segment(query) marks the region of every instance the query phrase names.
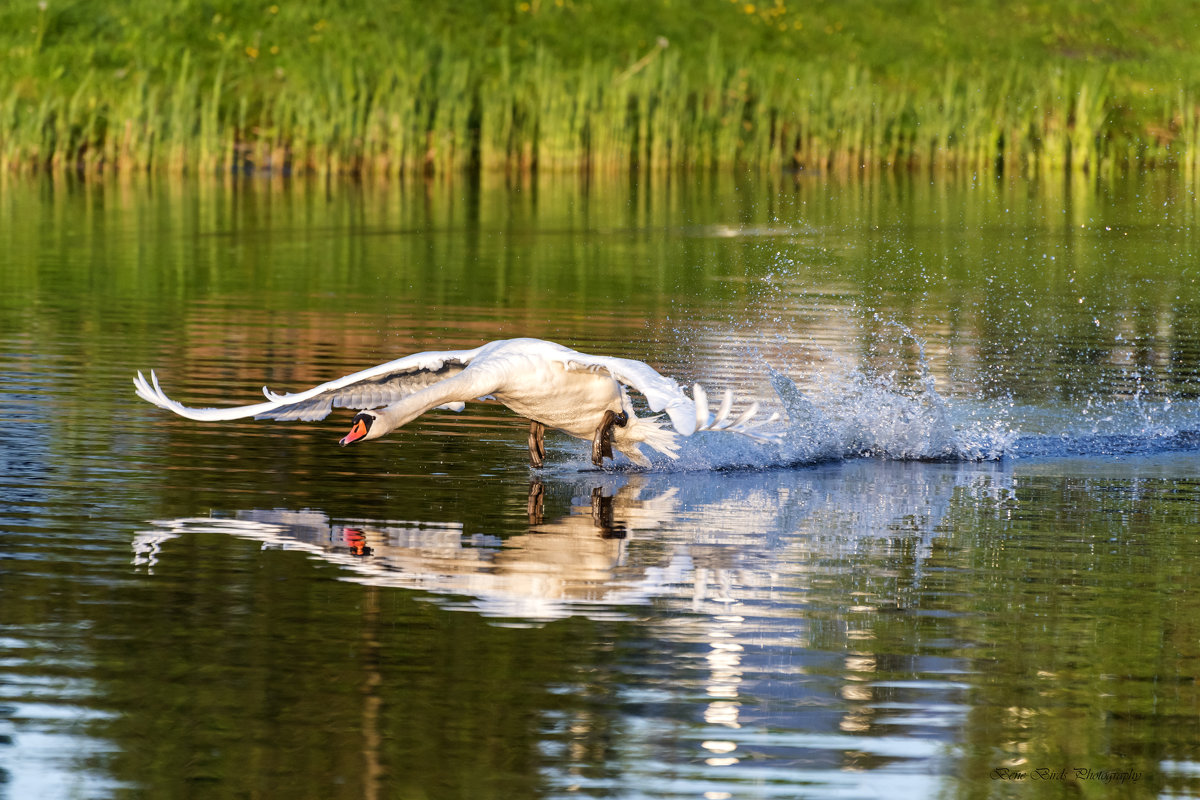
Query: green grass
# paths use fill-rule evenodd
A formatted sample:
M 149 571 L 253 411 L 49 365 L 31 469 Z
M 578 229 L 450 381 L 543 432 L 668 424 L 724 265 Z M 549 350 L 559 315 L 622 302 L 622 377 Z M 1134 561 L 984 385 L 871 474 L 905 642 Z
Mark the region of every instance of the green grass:
M 194 172 L 257 170 L 374 175 L 449 175 L 466 171 L 645 170 L 735 167 L 850 171 L 895 168 L 1094 172 L 1168 164 L 1193 172 L 1200 162 L 1200 33 L 1188 0 L 1116 5 L 1076 0 L 1023 5 L 1005 2 L 817 2 L 795 7 L 781 0 L 664 0 L 463 2 L 200 2 L 196 0 L 12 0 L 0 13 L 0 157 L 8 169 Z

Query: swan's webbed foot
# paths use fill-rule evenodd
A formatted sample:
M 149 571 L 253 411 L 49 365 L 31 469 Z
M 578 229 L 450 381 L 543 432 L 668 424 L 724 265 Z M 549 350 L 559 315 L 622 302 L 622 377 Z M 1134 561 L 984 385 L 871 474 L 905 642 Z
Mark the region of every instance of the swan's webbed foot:
M 624 427 L 628 420 L 628 416 L 626 412 L 617 413 L 606 409 L 601 423 L 593 437 L 592 462 L 597 467 L 602 466 L 603 457 L 613 458 L 612 444 L 612 429 L 614 425 Z
M 545 426 L 541 423 L 531 419 L 529 428 L 528 443 L 531 467 L 539 468 L 543 466 L 545 458 L 545 449 L 544 440 Z

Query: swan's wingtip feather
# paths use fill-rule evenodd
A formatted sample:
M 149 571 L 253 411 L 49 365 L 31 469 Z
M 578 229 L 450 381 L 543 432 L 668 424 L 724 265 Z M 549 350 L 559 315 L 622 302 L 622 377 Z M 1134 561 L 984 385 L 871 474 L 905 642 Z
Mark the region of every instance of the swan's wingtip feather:
M 137 395 L 144 400 L 158 407 L 169 408 L 169 400 L 160 388 L 155 372 L 151 369 L 149 381 L 140 370 L 134 380 L 135 390 Z
M 734 433 L 741 435 L 760 443 L 782 443 L 786 433 L 779 431 L 763 431 L 758 428 L 781 419 L 778 412 L 772 413 L 767 419 L 754 419 L 760 410 L 760 404 L 756 401 L 750 403 L 736 418 L 730 419 L 730 413 L 733 403 L 732 391 L 728 390 L 724 392 L 721 404 L 715 417 L 701 413 L 701 400 L 707 405 L 707 398 L 699 384 L 695 384 L 695 393 L 698 422 L 697 430 Z
M 673 427 L 680 435 L 689 436 L 698 430 L 697 417 L 694 402 L 685 396 L 681 399 L 666 405 L 665 409 Z M 652 407 L 652 410 L 659 410 Z
M 712 424 L 714 426 L 718 425 L 727 419 L 732 408 L 733 400 L 732 391 L 728 388 L 723 392 L 722 400 Z
M 135 388 L 135 392 L 138 397 L 149 402 L 154 403 L 153 395 L 146 381 L 144 374 L 139 370 L 133 381 Z
M 699 383 L 693 383 L 693 393 L 696 416 L 696 425 L 697 429 L 703 429 L 708 427 L 711 420 L 708 403 L 707 394 L 703 388 Z
M 185 416 L 188 409 L 184 406 L 168 397 L 161 387 L 156 372 L 151 369 L 148 381 L 144 374 L 139 371 L 136 381 L 138 396 L 157 407 Z

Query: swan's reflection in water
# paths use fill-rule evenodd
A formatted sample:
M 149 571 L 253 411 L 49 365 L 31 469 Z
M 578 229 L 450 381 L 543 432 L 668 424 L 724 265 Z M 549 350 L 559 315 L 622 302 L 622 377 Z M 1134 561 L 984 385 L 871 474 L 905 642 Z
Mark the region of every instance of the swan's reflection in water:
M 560 691 L 585 695 L 604 679 L 610 712 L 620 718 L 621 737 L 611 738 L 611 722 L 595 718 L 593 710 L 541 710 L 546 783 L 557 791 L 670 796 L 682 785 L 697 789 L 695 796 L 733 796 L 739 782 L 754 781 L 762 797 L 794 797 L 797 782 L 839 791 L 850 781 L 864 792 L 936 795 L 944 760 L 967 716 L 966 684 L 954 678 L 971 669 L 958 652 L 953 616 L 939 612 L 941 577 L 957 567 L 936 540 L 974 517 L 1007 514 L 1015 502 L 1011 473 L 1002 465 L 909 464 L 865 461 L 762 473 L 587 474 L 534 480 L 499 534 L 452 521 L 333 519 L 323 511 L 241 510 L 223 518 L 185 518 L 159 523 L 135 540 L 135 561 L 148 571 L 170 556 L 172 537 L 215 531 L 258 540 L 266 546 L 302 550 L 344 569 L 345 579 L 373 587 L 400 587 L 429 593 L 447 608 L 466 609 L 516 625 L 539 624 L 569 615 L 636 621 L 625 633 L 634 643 L 615 673 L 602 680 L 590 666 L 581 685 L 564 685 Z M 919 626 L 930 641 L 908 635 Z
M 465 531 L 461 523 L 439 523 L 417 520 L 331 520 L 322 510 L 240 510 L 229 517 L 185 518 L 157 523 L 156 529 L 136 536 L 134 562 L 153 570 L 168 540 L 184 533 L 221 532 L 258 540 L 268 547 L 301 550 L 347 569 L 347 580 L 372 585 L 414 589 L 468 600 L 447 603 L 455 607 L 469 606 L 483 615 L 546 620 L 574 613 L 602 613 L 598 608 L 639 604 L 662 592 L 666 572 L 626 568 L 627 552 L 631 540 L 654 531 L 678 514 L 677 490 L 647 491 L 645 479 L 634 477 L 583 488 L 587 491 L 573 498 L 570 513 L 547 519 L 545 508 L 546 485 L 538 480 L 530 483 L 525 531 L 505 536 Z
M 737 473 L 587 473 L 529 483 L 525 520 L 511 519 L 503 531 L 467 530 L 462 523 L 419 520 L 332 519 L 322 510 L 249 509 L 218 516 L 162 521 L 134 538 L 134 563 L 152 571 L 159 559 L 169 556 L 169 540 L 180 535 L 215 531 L 258 540 L 266 547 L 302 550 L 345 569 L 347 581 L 418 590 L 443 596 L 448 607 L 469 608 L 486 616 L 548 621 L 571 614 L 610 617 L 654 601 L 679 610 L 725 612 L 741 603 L 766 616 L 788 613 L 817 584 L 855 559 L 862 568 L 902 569 L 908 584 L 891 579 L 889 605 L 905 605 L 904 594 L 917 590 L 935 535 L 957 497 L 997 507 L 1012 501 L 1011 474 L 997 465 L 931 465 L 863 461 L 810 469 Z M 548 513 L 547 495 L 570 496 L 568 513 Z M 881 599 L 859 594 L 867 604 Z

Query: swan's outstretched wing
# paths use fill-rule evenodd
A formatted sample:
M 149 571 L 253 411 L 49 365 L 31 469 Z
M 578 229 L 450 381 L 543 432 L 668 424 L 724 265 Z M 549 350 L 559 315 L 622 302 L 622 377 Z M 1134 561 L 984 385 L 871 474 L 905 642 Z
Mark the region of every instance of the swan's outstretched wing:
M 686 436 L 692 434 L 697 428 L 697 417 L 693 400 L 687 396 L 676 382 L 665 377 L 643 362 L 619 357 L 593 356 L 568 350 L 569 355 L 563 359 L 568 368 L 596 370 L 602 369 L 608 372 L 619 382 L 633 388 L 644 396 L 650 409 L 655 412 L 666 411 L 670 418 L 673 426 L 679 433 Z
M 665 410 L 671 419 L 672 425 L 680 434 L 688 436 L 699 430 L 727 431 L 744 435 L 759 441 L 777 441 L 782 437 L 779 433 L 756 430 L 761 426 L 777 421 L 780 415 L 774 414 L 765 420 L 753 420 L 759 409 L 758 402 L 753 403 L 734 419 L 729 418 L 733 400 L 732 395 L 727 389 L 715 417 L 711 412 L 706 392 L 698 383 L 693 386 L 693 397 L 689 397 L 677 383 L 663 376 L 643 362 L 617 357 L 591 356 L 573 352 L 568 363 L 568 367 L 606 370 L 618 381 L 633 388 L 644 396 L 651 410 L 656 412 Z
M 201 421 L 220 421 L 251 417 L 265 419 L 311 421 L 325 418 L 333 407 L 368 409 L 391 404 L 415 392 L 461 372 L 482 347 L 473 350 L 425 352 L 405 357 L 336 379 L 299 393 L 279 395 L 264 387 L 266 402 L 243 406 L 223 408 L 191 408 L 172 400 L 163 391 L 153 370 L 148 381 L 140 371 L 134 381 L 138 396 L 155 405 L 189 419 Z

